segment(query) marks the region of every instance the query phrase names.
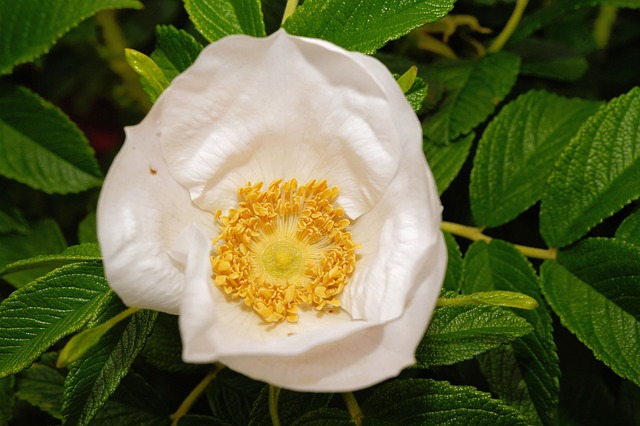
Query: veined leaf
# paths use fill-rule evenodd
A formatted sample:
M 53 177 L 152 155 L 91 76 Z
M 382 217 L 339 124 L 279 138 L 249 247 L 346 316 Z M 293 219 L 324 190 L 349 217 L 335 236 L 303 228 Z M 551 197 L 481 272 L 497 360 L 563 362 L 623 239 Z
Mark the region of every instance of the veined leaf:
M 527 321 L 534 327 L 534 332 L 512 342 L 511 347 L 491 352 L 480 358 L 480 364 L 492 391 L 508 403 L 519 409 L 534 423 L 551 424 L 558 401 L 560 368 L 553 336 L 552 320 L 540 294 L 537 277 L 531 265 L 521 253 L 509 243 L 494 239 L 490 244 L 480 241 L 472 244 L 465 255 L 464 266 L 465 270 L 464 293 L 497 290 L 521 292 L 533 298 L 538 302 L 538 308 L 534 310 L 513 309 L 513 312 Z
M 13 262 L 5 266 L 0 268 L 0 275 L 10 274 L 26 270 L 46 268 L 44 269 L 51 269 L 72 263 L 89 262 L 97 262 L 101 261 L 100 253 L 97 244 L 93 243 L 91 244 L 75 246 L 70 247 L 60 254 L 41 255 Z
M 157 312 L 143 310 L 120 322 L 104 334 L 98 343 L 87 351 L 82 358 L 70 365 L 69 373 L 66 377 L 64 399 L 62 410 L 65 422 L 76 425 L 87 425 L 115 391 L 123 377 L 127 374 L 135 358 L 142 350 L 157 318 Z M 112 300 L 98 317 L 96 322 L 103 322 L 126 309 L 116 296 L 112 294 Z
M 185 31 L 176 28 L 172 26 L 161 25 L 157 27 L 156 32 L 157 37 L 156 46 L 156 50 L 152 53 L 151 57 L 160 68 L 169 82 L 179 74 L 188 68 L 195 60 L 202 49 L 202 46 L 195 38 Z
M 433 79 L 435 86 L 442 84 L 444 88 L 443 98 L 438 108 L 434 114 L 427 116 L 423 123 L 424 137 L 431 142 L 442 145 L 447 144 L 468 133 L 487 118 L 510 91 L 516 80 L 520 65 L 520 58 L 504 51 L 496 54 L 488 55 L 477 61 L 449 60 L 437 62 L 427 69 L 427 83 L 431 88 Z
M 365 424 L 372 425 L 480 425 L 507 426 L 526 425 L 527 423 L 515 409 L 496 399 L 492 399 L 490 394 L 481 392 L 470 386 L 455 386 L 443 381 L 437 381 L 430 379 L 405 379 L 392 381 L 378 387 L 362 406 Z
M 100 185 L 102 181 L 101 172 L 86 138 L 64 113 L 48 102 L 26 89 L 6 84 L 0 84 L 0 174 L 23 183 L 33 188 L 49 193 L 66 193 L 79 192 Z
M 14 393 L 13 387 L 14 387 L 14 376 L 8 376 L 6 377 L 0 378 L 0 426 L 7 426 L 13 415 Z
M 462 254 L 458 245 L 455 239 L 451 234 L 444 232 L 445 241 L 447 245 L 448 253 L 447 267 L 443 285 L 443 289 L 448 291 L 459 292 L 462 286 L 462 281 L 464 273 Z
M 324 408 L 316 410 L 309 411 L 291 423 L 291 426 L 353 426 L 354 422 L 348 412 L 335 408 Z
M 640 186 L 636 184 L 640 179 L 640 88 L 636 87 L 626 94 L 612 100 L 584 123 L 577 134 L 563 152 L 548 181 L 546 191 L 542 198 L 540 217 L 540 231 L 546 243 L 553 247 L 563 247 L 583 236 L 590 228 L 617 211 L 627 203 L 640 196 Z
M 125 57 L 128 64 L 138 75 L 143 89 L 150 99 L 153 104 L 161 94 L 169 85 L 169 81 L 158 65 L 149 57 L 138 51 L 131 49 L 125 49 Z
M 558 262 L 562 265 L 573 275 L 586 283 L 597 292 L 640 321 L 640 248 L 625 242 L 614 239 L 600 238 L 591 238 L 580 242 L 568 249 L 560 251 L 557 256 Z
M 25 234 L 11 234 L 0 236 L 0 269 L 4 269 L 7 265 L 20 260 L 42 255 L 54 253 L 59 253 L 66 248 L 66 242 L 59 227 L 55 221 L 49 219 L 45 219 L 37 223 Z M 51 268 L 39 268 L 3 276 L 3 279 L 16 287 L 20 287 L 49 272 Z
M 63 337 L 81 328 L 94 314 L 96 309 L 110 293 L 100 265 L 89 263 L 64 266 L 12 293 L 0 306 L 0 377 L 20 371 L 28 366 L 53 344 Z
M 472 132 L 467 135 L 462 137 L 458 140 L 446 145 L 441 145 L 425 139 L 423 143 L 423 148 L 429 165 L 436 181 L 439 196 L 444 192 L 459 173 L 467 158 L 476 133 Z
M 600 5 L 607 5 L 632 8 L 640 8 L 640 1 L 636 0 L 562 0 L 564 1 L 553 2 L 531 14 L 525 17 L 521 22 L 509 41 L 509 44 L 513 44 L 523 40 L 549 22 L 569 12 L 575 11 L 580 8 L 589 7 Z
M 418 26 L 434 22 L 445 16 L 452 8 L 455 0 L 407 0 L 392 2 L 384 0 L 355 1 L 349 0 L 306 0 L 285 23 L 284 28 L 292 34 L 323 39 L 330 41 L 349 50 L 372 53 L 390 41 L 399 38 Z
M 264 383 L 253 380 L 247 377 L 228 369 L 223 369 L 217 375 L 214 381 L 210 383 L 206 390 L 206 395 L 213 415 L 219 424 L 239 426 L 243 426 L 247 425 L 252 407 L 264 387 Z
M 57 419 L 62 419 L 61 412 L 64 378 L 62 371 L 54 368 L 56 355 L 55 353 L 48 353 L 43 355 L 42 359 L 16 375 L 16 397 L 46 412 Z
M 176 373 L 183 373 L 206 372 L 211 367 L 201 365 L 187 364 L 182 361 L 182 347 L 178 325 L 178 316 L 160 313 L 152 331 L 143 350 L 143 355 L 147 362 L 159 369 Z M 216 382 L 220 380 L 220 373 L 216 378 Z
M 522 58 L 522 66 L 521 73 L 524 75 L 531 75 L 539 77 L 562 81 L 574 81 L 582 77 L 587 70 L 589 66 L 587 59 L 582 55 L 569 47 L 547 40 L 541 39 L 525 39 L 511 50 Z
M 640 385 L 640 353 L 637 349 L 640 341 L 640 324 L 636 317 L 619 306 L 592 286 L 572 274 L 563 266 L 556 262 L 547 261 L 541 267 L 541 282 L 542 290 L 547 300 L 562 322 L 582 342 L 593 351 L 595 356 L 606 364 L 618 375 Z
M 204 37 L 211 42 L 215 41 L 225 36 L 235 34 L 245 34 L 260 37 L 266 36 L 260 0 L 184 0 L 186 10 L 195 26 Z
M 133 373 L 131 373 L 124 377 L 120 385 L 113 396 L 109 399 L 105 405 L 96 415 L 92 423 L 97 425 L 167 426 L 171 424 L 170 415 L 166 402 L 162 401 L 151 386 L 140 376 Z
M 282 389 L 278 400 L 279 416 L 282 424 L 289 424 L 297 418 L 309 411 L 326 408 L 332 398 L 332 394 L 320 393 L 304 393 L 285 390 Z M 269 411 L 268 401 L 269 387 L 265 386 L 256 400 L 250 413 L 249 418 L 248 426 L 271 426 L 272 423 Z
M 471 176 L 470 191 L 471 207 L 476 225 L 494 227 L 506 223 L 530 207 L 540 199 L 547 179 L 557 158 L 586 119 L 598 110 L 599 103 L 585 100 L 564 98 L 544 91 L 530 91 L 506 105 L 487 127 L 478 145 Z
M 32 60 L 49 50 L 62 35 L 85 19 L 101 10 L 120 8 L 141 8 L 142 4 L 135 0 L 53 0 L 23 1 L 1 0 L 0 5 L 0 27 L 2 31 L 0 35 L 0 75 L 11 72 L 15 65 Z
M 637 246 L 640 246 L 640 210 L 635 212 L 629 216 L 621 223 L 616 231 L 615 236 L 616 238 Z
M 532 327 L 523 319 L 508 310 L 498 307 L 483 305 L 479 306 L 450 306 L 440 307 L 435 310 L 426 333 L 416 351 L 417 366 L 424 368 L 440 365 L 451 365 L 471 358 L 490 349 L 506 344 L 532 331 Z
M 0 234 L 4 234 L 12 232 L 16 232 L 24 234 L 28 233 L 29 228 L 26 220 L 22 214 L 19 210 L 10 206 L 2 206 L 0 209 Z

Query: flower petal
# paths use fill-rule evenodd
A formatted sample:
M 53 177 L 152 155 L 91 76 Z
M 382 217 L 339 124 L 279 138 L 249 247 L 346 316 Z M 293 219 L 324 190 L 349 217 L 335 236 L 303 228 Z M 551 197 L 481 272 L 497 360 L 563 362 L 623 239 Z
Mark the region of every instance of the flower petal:
M 442 208 L 433 176 L 427 166 L 422 149 L 421 139 L 406 143 L 400 169 L 376 207 L 356 220 L 350 228 L 354 240 L 362 245 L 356 270 L 341 298 L 341 304 L 354 318 L 386 322 L 401 315 L 414 286 L 432 286 L 440 290 L 441 281 L 434 280 L 432 275 L 438 276 L 438 271 L 431 271 L 425 276 L 422 265 L 441 255 L 439 242 L 442 237 L 440 227 Z M 444 268 L 446 263 L 442 265 L 435 264 L 433 268 Z
M 422 271 L 417 275 L 428 276 L 432 285 L 422 285 L 414 288 L 415 292 L 411 293 L 405 310 L 399 318 L 389 323 L 365 329 L 341 339 L 314 348 L 302 354 L 293 356 L 248 356 L 220 357 L 219 361 L 231 368 L 255 379 L 288 389 L 300 391 L 327 392 L 353 391 L 367 387 L 397 375 L 404 368 L 415 363 L 414 353 L 425 331 L 425 326 L 433 311 L 441 286 L 434 283 L 441 283 L 446 269 L 440 265 L 446 264 L 446 246 L 440 233 L 434 247 L 434 256 L 421 266 Z
M 338 200 L 350 217 L 356 218 L 374 206 L 397 171 L 402 142 L 388 102 L 387 88 L 354 57 L 358 56 L 323 41 L 290 36 L 282 30 L 265 39 L 256 39 L 244 36 L 231 36 L 207 47 L 189 70 L 175 80 L 165 94 L 167 101 L 161 119 L 163 151 L 174 178 L 190 190 L 193 200 L 204 210 L 226 210 L 233 205 L 237 189 L 249 182 L 297 178 L 301 183 L 313 179 L 326 179 L 332 185 L 340 186 L 341 194 Z
M 195 222 L 214 233 L 213 220 L 211 213 L 202 211 L 191 203 L 188 191 L 174 180 L 168 170 L 160 151 L 157 124 L 163 105 L 162 97 L 139 125 L 126 129 L 126 142 L 108 171 L 98 203 L 97 215 L 98 235 L 104 261 L 105 274 L 111 287 L 128 306 L 152 309 L 177 314 L 183 283 L 182 273 L 173 264 L 167 253 L 177 236 L 188 223 Z

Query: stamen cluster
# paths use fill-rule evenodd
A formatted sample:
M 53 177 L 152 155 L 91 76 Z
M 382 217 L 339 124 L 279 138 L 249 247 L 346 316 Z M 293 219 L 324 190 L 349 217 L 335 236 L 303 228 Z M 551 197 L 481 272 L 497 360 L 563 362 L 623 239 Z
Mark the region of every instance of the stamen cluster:
M 350 223 L 342 208 L 333 204 L 339 193 L 339 187 L 328 187 L 327 182 L 312 180 L 299 187 L 295 178 L 284 182 L 280 179 L 271 182 L 266 191 L 261 191 L 264 182 L 250 183 L 238 190 L 239 203 L 237 209 L 230 209 L 225 217 L 220 210 L 215 213 L 220 225 L 221 233 L 214 242 L 214 253 L 211 257 L 214 283 L 233 299 L 242 299 L 246 306 L 253 308 L 266 322 L 298 321 L 298 305 L 313 307 L 318 311 L 340 305 L 339 297 L 355 268 L 357 244 L 353 242 L 351 233 L 346 230 Z

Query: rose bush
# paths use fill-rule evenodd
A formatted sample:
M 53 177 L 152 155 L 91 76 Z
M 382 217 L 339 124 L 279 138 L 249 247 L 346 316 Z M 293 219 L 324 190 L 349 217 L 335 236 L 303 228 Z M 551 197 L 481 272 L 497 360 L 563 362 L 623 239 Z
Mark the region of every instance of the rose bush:
M 325 41 L 291 36 L 282 30 L 264 39 L 230 36 L 206 47 L 193 65 L 171 83 L 139 125 L 126 129 L 127 140 L 107 174 L 98 207 L 98 231 L 107 281 L 127 305 L 178 314 L 185 362 L 204 363 L 218 361 L 250 377 L 293 390 L 342 391 L 366 387 L 398 374 L 400 370 L 414 362 L 414 354 L 436 303 L 446 267 L 446 248 L 439 228 L 441 207 L 434 181 L 423 154 L 421 126 L 393 77 L 379 61 L 361 54 L 348 52 Z

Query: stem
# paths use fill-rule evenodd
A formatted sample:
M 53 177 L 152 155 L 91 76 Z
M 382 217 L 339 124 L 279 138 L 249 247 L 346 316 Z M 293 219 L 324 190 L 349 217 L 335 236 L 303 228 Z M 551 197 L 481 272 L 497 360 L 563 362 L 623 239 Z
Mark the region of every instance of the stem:
M 594 24 L 594 38 L 599 49 L 604 49 L 608 44 L 617 16 L 618 7 L 607 5 L 600 6 L 598 15 Z
M 475 241 L 481 240 L 489 243 L 492 239 L 492 238 L 482 233 L 481 228 L 472 227 L 450 222 L 443 221 L 441 224 L 441 229 L 446 232 L 466 238 Z M 546 249 L 532 247 L 515 244 L 514 246 L 523 254 L 528 257 L 545 260 L 555 260 L 556 258 L 557 250 L 552 248 Z
M 282 26 L 288 18 L 294 13 L 298 5 L 299 1 L 300 0 L 287 0 L 287 2 L 283 16 L 281 23 Z
M 131 68 L 126 61 L 124 54 L 127 43 L 119 25 L 117 23 L 115 10 L 107 10 L 99 12 L 95 16 L 95 22 L 101 28 L 106 50 L 105 58 L 108 62 L 109 66 L 121 79 L 126 90 L 138 104 L 143 111 L 148 111 L 151 105 L 148 97 L 142 88 L 137 75 Z
M 206 375 L 204 379 L 194 388 L 181 404 L 175 413 L 170 416 L 173 426 L 177 425 L 180 418 L 186 414 L 205 390 L 208 385 L 212 382 L 220 371 L 226 367 L 218 363 L 212 371 Z
M 278 386 L 269 385 L 269 411 L 272 423 L 273 426 L 280 426 L 281 424 L 279 419 L 278 408 L 278 402 L 281 390 Z
M 340 394 L 344 401 L 351 416 L 352 422 L 357 426 L 361 426 L 362 424 L 363 415 L 359 405 L 353 393 L 354 392 L 345 392 Z
M 521 19 L 525 9 L 528 3 L 528 0 L 517 0 L 514 10 L 511 15 L 505 26 L 501 32 L 493 42 L 489 48 L 488 47 L 488 52 L 494 53 L 501 50 L 512 35 L 513 34 Z

